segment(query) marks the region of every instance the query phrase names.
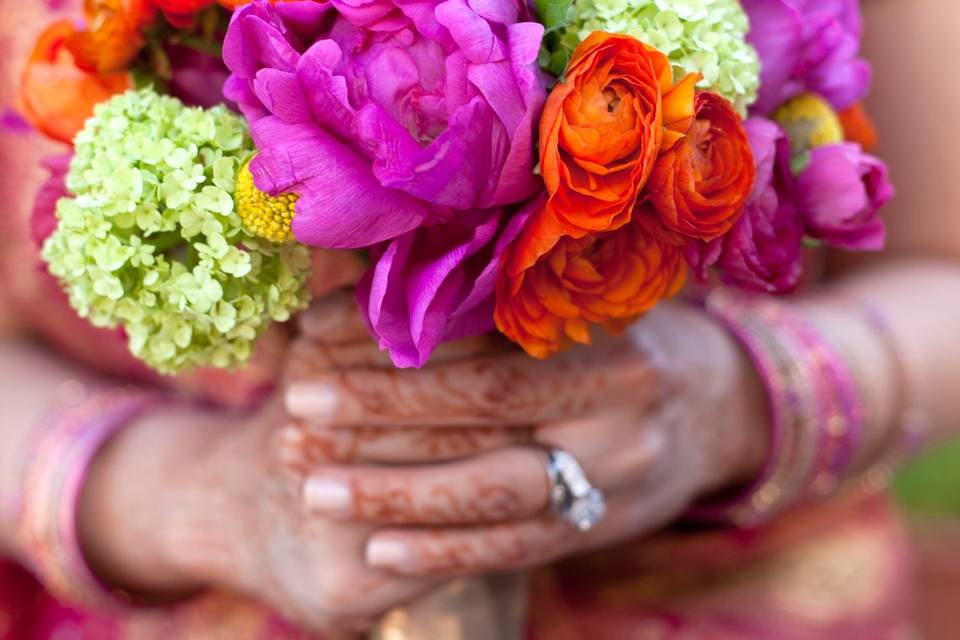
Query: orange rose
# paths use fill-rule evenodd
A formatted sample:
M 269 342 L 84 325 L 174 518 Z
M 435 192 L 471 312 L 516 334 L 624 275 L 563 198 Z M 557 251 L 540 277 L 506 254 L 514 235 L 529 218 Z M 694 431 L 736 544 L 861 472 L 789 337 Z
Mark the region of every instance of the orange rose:
M 513 276 L 503 273 L 498 281 L 495 319 L 499 330 L 520 345 L 531 356 L 545 358 L 574 342 L 590 344 L 590 324 L 599 324 L 611 331 L 617 331 L 679 290 L 684 281 L 685 267 L 680 248 L 660 241 L 639 222 L 635 221 L 615 231 L 585 236 L 579 239 L 564 237 L 534 265 Z
M 142 30 L 154 20 L 155 8 L 151 0 L 84 0 L 84 11 L 90 28 L 73 34 L 67 39 L 67 45 L 80 68 L 92 73 L 108 74 L 126 70 L 137 56 L 146 42 Z
M 646 181 L 664 142 L 671 144 L 678 138 L 676 131 L 663 132 L 665 125 L 682 132 L 689 126 L 693 116 L 694 86 L 700 76 L 690 74 L 674 89 L 672 68 L 666 56 L 631 37 L 595 31 L 575 49 L 563 80 L 553 89 L 546 102 L 540 124 L 541 169 L 549 196 L 546 212 L 530 221 L 531 229 L 517 259 L 525 266 L 531 265 L 563 236 L 582 237 L 588 234 L 616 229 L 631 220 L 633 204 Z
M 88 73 L 77 67 L 71 54 L 66 47 L 66 40 L 76 32 L 72 23 L 65 20 L 53 24 L 41 35 L 27 64 L 22 77 L 19 98 L 20 111 L 33 126 L 49 137 L 69 143 L 93 111 L 94 106 L 114 95 L 132 88 L 132 82 L 127 74 L 99 75 Z
M 727 100 L 713 93 L 699 92 L 696 98 L 696 117 L 687 134 L 659 158 L 649 180 L 643 197 L 654 209 L 660 222 L 668 231 L 662 236 L 681 245 L 686 237 L 709 241 L 726 233 L 740 217 L 755 180 L 755 165 L 753 155 L 740 117 Z
M 844 131 L 844 135 L 847 140 L 858 143 L 868 152 L 874 150 L 878 143 L 878 136 L 873 123 L 862 103 L 857 103 L 839 112 L 838 116 Z

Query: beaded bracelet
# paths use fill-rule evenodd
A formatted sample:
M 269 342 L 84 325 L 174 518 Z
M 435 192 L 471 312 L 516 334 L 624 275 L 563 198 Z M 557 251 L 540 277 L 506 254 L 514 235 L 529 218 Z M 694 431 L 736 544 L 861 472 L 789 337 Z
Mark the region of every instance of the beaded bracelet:
M 887 317 L 877 308 L 869 304 L 863 304 L 859 306 L 864 311 L 867 324 L 877 334 L 887 351 L 897 379 L 900 393 L 897 403 L 898 417 L 894 425 L 894 432 L 888 436 L 889 445 L 885 456 L 867 469 L 860 479 L 860 488 L 866 492 L 875 494 L 888 488 L 893 479 L 897 466 L 913 454 L 919 451 L 927 439 L 929 428 L 929 421 L 926 414 L 917 404 L 917 391 L 898 340 Z
M 770 413 L 770 453 L 760 477 L 742 493 L 729 500 L 697 506 L 689 515 L 701 521 L 728 521 L 745 528 L 759 526 L 787 508 L 832 490 L 848 476 L 863 430 L 863 410 L 853 374 L 842 356 L 803 315 L 772 299 L 752 297 L 725 290 L 717 290 L 707 295 L 705 309 L 740 342 L 757 370 L 768 396 Z
M 107 591 L 91 572 L 84 559 L 77 535 L 77 504 L 91 463 L 98 450 L 120 429 L 163 399 L 161 394 L 135 389 L 117 389 L 97 394 L 56 414 L 38 430 L 32 454 L 23 468 L 20 502 L 19 541 L 26 563 L 53 596 L 65 601 L 97 608 L 115 608 L 124 606 L 123 598 Z

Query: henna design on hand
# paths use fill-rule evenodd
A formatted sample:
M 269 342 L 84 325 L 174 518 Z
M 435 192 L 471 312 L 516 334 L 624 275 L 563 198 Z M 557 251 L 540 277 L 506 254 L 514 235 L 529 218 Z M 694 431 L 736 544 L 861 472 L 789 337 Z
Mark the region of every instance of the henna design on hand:
M 361 489 L 354 492 L 354 514 L 363 520 L 389 524 L 407 524 L 414 522 L 441 524 L 454 524 L 472 522 L 495 522 L 507 520 L 520 509 L 523 504 L 520 493 L 516 488 L 499 483 L 482 481 L 469 489 L 469 498 L 457 489 L 441 485 L 431 487 L 426 495 L 415 495 L 411 488 L 394 488 L 387 492 L 365 492 Z
M 524 568 L 548 561 L 559 556 L 570 546 L 574 533 L 570 527 L 550 516 L 544 516 L 536 521 L 519 525 L 505 525 L 488 528 L 481 531 L 463 530 L 446 531 L 436 530 L 427 535 L 418 535 L 410 540 L 411 561 L 408 569 L 422 575 L 442 575 L 475 573 L 490 570 L 507 570 Z

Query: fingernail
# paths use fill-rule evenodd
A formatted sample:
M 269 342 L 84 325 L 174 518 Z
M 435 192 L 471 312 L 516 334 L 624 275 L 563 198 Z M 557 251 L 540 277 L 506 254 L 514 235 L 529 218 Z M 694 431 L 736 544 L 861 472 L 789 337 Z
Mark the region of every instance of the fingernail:
M 325 478 L 309 478 L 304 485 L 304 503 L 309 510 L 322 512 L 332 515 L 349 515 L 352 510 L 353 499 L 351 490 L 347 483 L 340 480 Z
M 407 563 L 410 557 L 409 547 L 404 543 L 393 540 L 388 540 L 374 539 L 368 544 L 366 552 L 367 563 L 373 566 L 380 567 L 396 567 Z
M 297 416 L 314 418 L 332 416 L 338 403 L 337 393 L 330 385 L 323 383 L 301 383 L 291 385 L 286 392 L 286 403 L 288 412 Z

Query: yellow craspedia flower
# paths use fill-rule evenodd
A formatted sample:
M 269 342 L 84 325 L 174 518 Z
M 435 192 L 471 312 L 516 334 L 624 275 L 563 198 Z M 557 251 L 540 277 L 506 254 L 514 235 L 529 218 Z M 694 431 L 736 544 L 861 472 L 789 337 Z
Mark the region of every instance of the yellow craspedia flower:
M 843 127 L 836 113 L 825 99 L 813 93 L 806 93 L 793 98 L 782 105 L 774 112 L 772 118 L 784 128 L 790 141 L 793 155 L 800 156 L 818 147 L 842 142 L 844 138 Z
M 253 158 L 249 158 L 243 165 L 238 173 L 235 188 L 235 196 L 239 216 L 247 230 L 256 236 L 278 243 L 295 239 L 291 228 L 296 203 L 299 198 L 299 194 L 285 193 L 274 197 L 257 189 L 249 165 Z

